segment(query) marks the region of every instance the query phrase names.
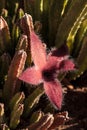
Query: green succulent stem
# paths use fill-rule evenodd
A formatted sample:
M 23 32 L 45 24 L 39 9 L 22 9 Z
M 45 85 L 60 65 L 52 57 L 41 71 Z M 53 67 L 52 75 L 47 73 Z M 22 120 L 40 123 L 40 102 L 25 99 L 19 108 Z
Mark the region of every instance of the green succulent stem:
M 25 51 L 23 50 L 19 50 L 21 51 L 17 51 L 13 59 L 9 68 L 7 79 L 4 86 L 3 93 L 4 102 L 7 104 L 9 104 L 9 102 L 15 93 L 18 92 L 19 89 L 21 84 L 21 81 L 18 80 L 18 78 L 22 71 L 23 70 L 26 58 L 26 56 L 27 56 Z

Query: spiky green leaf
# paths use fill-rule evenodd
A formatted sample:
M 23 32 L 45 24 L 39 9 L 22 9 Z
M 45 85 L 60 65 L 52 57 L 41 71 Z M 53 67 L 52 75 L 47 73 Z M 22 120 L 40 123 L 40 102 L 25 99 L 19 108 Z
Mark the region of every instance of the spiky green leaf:
M 17 92 L 11 100 L 10 103 L 10 109 L 13 110 L 14 106 L 19 104 L 23 103 L 23 101 L 25 97 L 24 93 L 22 92 L 18 92 L 18 94 Z
M 80 28 L 77 33 L 76 38 L 75 44 L 76 43 L 74 46 L 75 46 L 74 49 L 75 47 L 74 52 L 73 56 L 76 57 L 78 56 L 80 50 L 82 45 L 82 41 L 87 31 L 87 17 L 86 20 L 83 21 Z
M 44 115 L 39 121 L 33 124 L 28 127 L 29 130 L 35 130 L 33 129 L 41 130 L 39 129 L 43 130 L 48 129 L 51 125 L 53 123 L 54 119 L 53 115 L 49 113 L 49 114 Z
M 64 18 L 63 18 L 61 23 L 58 29 L 55 41 L 55 45 L 58 47 L 59 47 L 63 44 L 64 44 L 67 39 L 68 36 L 70 31 L 78 17 L 79 17 L 82 11 L 87 3 L 87 1 L 85 0 L 73 0 L 69 9 L 68 10 L 68 11 Z
M 76 34 L 82 23 L 87 16 L 87 4 L 86 4 L 79 16 L 75 22 L 73 26 L 70 31 L 69 35 L 67 39 L 67 44 L 69 48 L 70 52 L 71 52 L 73 48 L 73 44 Z
M 24 105 L 24 114 L 23 112 L 24 117 L 27 117 L 29 114 L 34 108 L 39 101 L 40 97 L 43 95 L 44 91 L 42 89 L 38 88 L 36 89 L 35 89 L 33 93 L 26 98 Z
M 11 112 L 10 123 L 10 127 L 11 129 L 15 129 L 20 122 L 20 116 L 22 115 L 24 106 L 22 105 L 24 104 L 17 104 L 19 105 L 15 105 L 13 111 Z
M 29 121 L 30 123 L 30 124 L 38 122 L 44 115 L 45 114 L 41 111 L 37 111 L 33 113 Z

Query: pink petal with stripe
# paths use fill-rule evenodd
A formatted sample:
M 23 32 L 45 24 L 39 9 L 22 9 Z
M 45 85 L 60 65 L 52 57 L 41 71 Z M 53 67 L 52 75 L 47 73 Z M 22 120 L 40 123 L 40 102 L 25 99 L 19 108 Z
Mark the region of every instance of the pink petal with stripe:
M 62 90 L 61 85 L 59 81 L 55 80 L 55 81 L 48 82 L 44 82 L 44 88 L 45 92 L 47 95 L 49 99 L 56 108 L 61 109 L 62 99 Z
M 34 63 L 37 68 L 43 68 L 43 67 L 46 63 L 46 49 L 43 45 L 41 41 L 37 35 L 32 31 L 30 35 L 31 40 L 30 38 L 31 42 L 30 44 L 31 48 L 31 52 L 32 58 Z
M 27 69 L 20 75 L 19 79 L 24 81 L 25 82 L 29 83 L 30 84 L 36 85 L 41 83 L 42 82 L 42 78 L 41 73 L 40 71 L 35 69 L 35 67 L 32 67 Z

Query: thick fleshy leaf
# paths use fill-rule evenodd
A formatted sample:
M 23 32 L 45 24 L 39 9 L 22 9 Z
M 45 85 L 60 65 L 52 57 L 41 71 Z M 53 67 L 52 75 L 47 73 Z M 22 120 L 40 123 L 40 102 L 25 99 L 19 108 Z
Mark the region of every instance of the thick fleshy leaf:
M 60 82 L 57 80 L 49 82 L 44 82 L 44 88 L 45 92 L 47 95 L 49 99 L 52 103 L 54 106 L 55 107 L 59 109 L 61 109 L 62 99 L 62 90 Z
M 73 61 L 69 59 L 65 59 L 67 60 L 63 60 L 60 64 L 58 68 L 59 72 L 64 72 L 71 71 L 76 69 L 76 67 Z
M 46 63 L 46 49 L 43 45 L 41 41 L 37 35 L 36 36 L 35 32 L 31 31 L 30 37 L 31 39 L 31 45 L 30 43 L 31 48 L 31 52 L 32 58 L 34 63 L 37 68 L 43 68 L 43 67 Z
M 40 71 L 35 69 L 35 67 L 32 67 L 27 69 L 20 75 L 19 79 L 24 81 L 25 82 L 29 83 L 30 84 L 36 85 L 42 82 L 42 78 L 41 73 Z

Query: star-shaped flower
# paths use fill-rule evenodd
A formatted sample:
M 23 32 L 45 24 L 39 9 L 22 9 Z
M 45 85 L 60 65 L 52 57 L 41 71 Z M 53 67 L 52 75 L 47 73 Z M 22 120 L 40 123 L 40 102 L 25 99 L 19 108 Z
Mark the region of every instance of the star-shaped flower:
M 55 107 L 61 109 L 62 100 L 62 96 L 63 97 L 61 84 L 57 77 L 60 72 L 66 72 L 70 70 L 74 70 L 75 65 L 74 65 L 73 61 L 68 58 L 68 52 L 66 46 L 62 46 L 61 48 L 57 49 L 54 50 L 47 55 L 46 50 L 38 36 L 36 35 L 34 31 L 31 31 L 30 36 L 31 41 L 30 42 L 31 50 L 31 54 L 34 64 L 34 66 L 28 68 L 20 75 L 19 79 L 20 79 L 30 84 L 37 85 L 41 83 L 43 83 L 44 90 L 49 99 Z

